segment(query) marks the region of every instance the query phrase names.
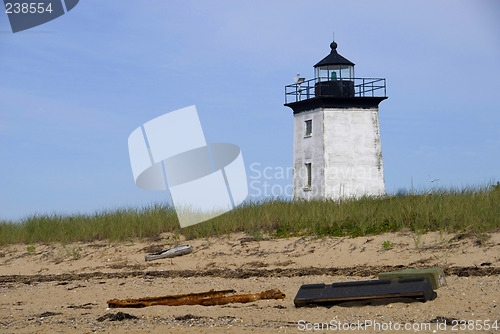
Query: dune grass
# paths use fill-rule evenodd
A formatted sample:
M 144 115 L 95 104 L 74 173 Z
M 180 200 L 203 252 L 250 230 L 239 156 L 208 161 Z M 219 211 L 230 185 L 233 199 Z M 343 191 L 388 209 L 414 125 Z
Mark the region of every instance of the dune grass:
M 65 216 L 51 215 L 33 216 L 18 222 L 0 222 L 0 245 L 19 243 L 29 244 L 38 242 L 47 243 L 59 242 L 66 243 L 78 241 L 90 242 L 95 240 L 123 241 L 138 238 L 150 238 L 164 232 L 171 232 L 177 235 L 184 235 L 187 239 L 226 235 L 235 232 L 246 232 L 259 239 L 264 236 L 277 237 L 285 237 L 302 235 L 317 236 L 360 236 L 407 229 L 421 233 L 428 231 L 466 232 L 481 233 L 500 230 L 500 184 L 492 186 L 479 189 L 460 190 L 437 190 L 430 193 L 413 194 L 402 196 L 387 196 L 376 198 L 367 197 L 358 199 L 335 201 L 330 200 L 294 201 L 277 199 L 265 201 L 247 203 L 230 212 L 202 223 L 182 229 L 179 226 L 175 210 L 171 207 L 163 205 L 155 205 L 138 209 L 127 209 L 99 212 L 92 215 L 75 215 Z

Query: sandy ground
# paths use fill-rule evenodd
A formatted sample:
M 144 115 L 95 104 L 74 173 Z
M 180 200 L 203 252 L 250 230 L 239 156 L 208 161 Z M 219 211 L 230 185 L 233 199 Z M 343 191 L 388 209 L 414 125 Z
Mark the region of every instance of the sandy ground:
M 259 241 L 245 234 L 237 234 L 226 237 L 183 241 L 166 234 L 155 239 L 112 244 L 105 242 L 81 243 L 65 245 L 12 245 L 0 247 L 0 333 L 181 333 L 237 333 L 244 332 L 267 333 L 336 332 L 357 333 L 500 333 L 500 233 L 492 233 L 487 238 L 461 234 L 430 233 L 423 235 L 405 232 L 358 238 L 298 238 L 263 240 Z M 445 269 L 448 286 L 437 289 L 438 298 L 425 303 L 408 299 L 344 303 L 329 307 L 294 307 L 293 300 L 300 286 L 309 283 L 328 283 L 376 279 L 378 272 L 409 268 L 424 268 L 439 267 Z M 271 289 L 280 289 L 287 297 L 283 300 L 263 300 L 242 304 L 230 304 L 219 306 L 157 306 L 135 309 L 128 308 L 108 309 L 107 301 L 113 299 L 138 298 L 207 291 L 233 289 L 240 293 L 255 293 Z M 175 258 L 145 262 L 144 255 L 174 246 L 176 243 L 192 245 L 194 252 Z M 115 314 L 123 312 L 137 318 L 116 321 L 98 319 L 108 314 Z M 384 241 L 392 247 L 383 248 Z

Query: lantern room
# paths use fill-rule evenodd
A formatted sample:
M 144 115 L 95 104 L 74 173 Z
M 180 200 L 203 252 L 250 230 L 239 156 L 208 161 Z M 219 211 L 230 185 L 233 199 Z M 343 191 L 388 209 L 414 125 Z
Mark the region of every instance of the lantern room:
M 330 44 L 331 51 L 327 56 L 314 65 L 314 78 L 310 79 L 302 78 L 298 75 L 294 79 L 295 84 L 285 85 L 285 105 L 290 107 L 296 112 L 300 112 L 308 108 L 320 105 L 328 105 L 336 107 L 344 106 L 345 107 L 375 107 L 383 100 L 387 98 L 386 93 L 386 83 L 384 78 L 359 78 L 355 77 L 354 68 L 354 63 L 340 55 L 337 51 L 337 44 L 335 41 Z
M 315 78 L 319 81 L 346 80 L 354 81 L 354 66 L 355 64 L 338 54 L 336 50 L 337 46 L 337 43 L 333 42 L 330 45 L 331 49 L 331 53 L 315 65 L 314 64 L 315 72 Z
M 337 43 L 335 42 L 330 43 L 331 50 L 330 54 L 323 59 L 314 66 L 315 70 L 315 78 L 316 82 L 315 87 L 315 96 L 354 97 L 354 63 L 337 53 Z

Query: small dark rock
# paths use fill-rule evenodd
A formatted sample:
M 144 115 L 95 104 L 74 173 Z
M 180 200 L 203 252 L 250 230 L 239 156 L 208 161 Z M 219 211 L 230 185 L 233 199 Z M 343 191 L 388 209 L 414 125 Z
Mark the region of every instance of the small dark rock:
M 67 290 L 70 290 L 68 291 L 73 290 L 78 288 L 82 288 L 87 286 L 80 285 L 79 283 L 79 285 L 72 287 L 67 288 Z
M 138 251 L 138 253 L 142 253 L 145 252 L 149 254 L 152 253 L 156 253 L 161 251 L 164 250 L 165 245 L 163 244 L 158 244 L 154 245 L 151 245 L 147 247 L 143 248 L 142 249 Z
M 63 314 L 61 313 L 57 313 L 48 311 L 43 313 L 42 313 L 38 315 L 39 318 L 43 318 L 53 316 Z
M 237 241 L 240 241 L 241 244 L 245 244 L 244 243 L 257 241 L 257 239 L 253 237 L 243 237 L 245 238 L 241 238 Z
M 450 325 L 454 324 L 453 322 L 454 320 L 456 324 L 457 319 L 444 317 L 440 316 L 437 317 L 429 321 L 431 323 L 447 323 L 445 324 Z
M 115 313 L 117 314 L 108 313 L 98 318 L 97 321 L 102 322 L 106 320 L 113 321 L 121 321 L 129 319 L 138 319 L 136 316 L 129 314 L 121 312 Z
M 451 242 L 460 241 L 465 239 L 469 237 L 470 237 L 470 233 L 461 233 L 456 235 L 450 239 Z
M 186 315 L 175 317 L 174 319 L 178 321 L 184 321 L 196 319 L 200 319 L 204 317 L 202 316 L 198 316 L 190 314 L 186 314 Z

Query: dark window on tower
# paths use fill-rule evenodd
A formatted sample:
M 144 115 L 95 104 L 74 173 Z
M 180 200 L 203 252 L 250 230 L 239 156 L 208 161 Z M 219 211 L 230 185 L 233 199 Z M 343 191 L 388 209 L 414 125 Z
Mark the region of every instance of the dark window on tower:
M 305 163 L 306 171 L 306 181 L 305 188 L 309 190 L 311 189 L 312 181 L 312 176 L 311 163 Z
M 311 136 L 312 134 L 312 120 L 306 120 L 305 123 L 305 136 Z

